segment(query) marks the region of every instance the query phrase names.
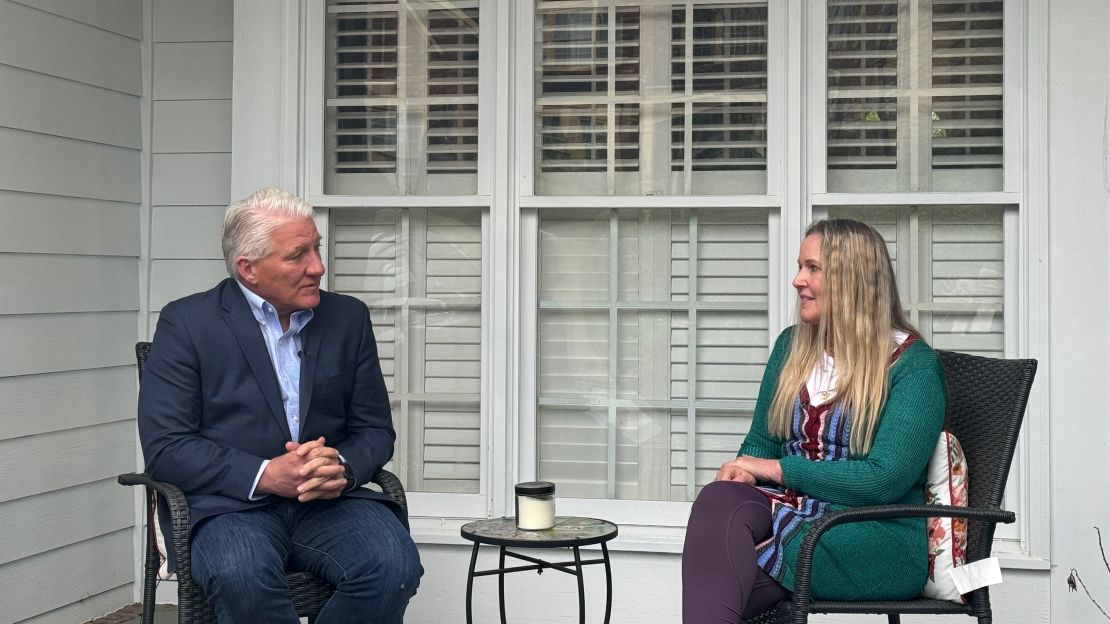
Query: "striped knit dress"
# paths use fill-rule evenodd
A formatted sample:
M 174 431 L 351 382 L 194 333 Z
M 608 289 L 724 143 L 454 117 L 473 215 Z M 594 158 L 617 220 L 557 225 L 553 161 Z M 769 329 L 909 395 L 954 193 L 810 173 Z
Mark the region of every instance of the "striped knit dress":
M 836 402 L 813 406 L 804 387 L 795 402 L 791 437 L 787 440 L 770 438 L 766 425 L 767 411 L 789 348 L 790 328 L 779 337 L 764 376 L 751 429 L 739 453 L 781 461 L 785 486 L 762 485 L 772 504 L 773 524 L 771 537 L 757 547 L 757 561 L 764 570 L 789 590 L 793 586 L 794 563 L 802 538 L 813 521 L 827 511 L 865 505 L 923 502 L 925 468 L 943 423 L 945 394 L 942 372 L 934 352 L 921 339 L 907 339 L 894 354 L 890 377 L 891 389 L 869 454 L 855 457 L 848 452 L 852 418 Z M 815 598 L 846 600 L 909 598 L 920 594 L 927 573 L 926 536 L 923 518 L 855 523 L 837 526 L 824 535 L 814 556 L 812 591 Z

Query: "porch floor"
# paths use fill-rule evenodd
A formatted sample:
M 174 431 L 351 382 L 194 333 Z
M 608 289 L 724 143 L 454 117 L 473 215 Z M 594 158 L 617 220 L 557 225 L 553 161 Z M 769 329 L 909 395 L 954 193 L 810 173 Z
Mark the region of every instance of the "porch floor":
M 142 605 L 137 603 L 123 608 L 115 612 L 87 622 L 84 624 L 139 624 L 142 612 Z M 158 604 L 155 609 L 155 624 L 172 624 L 177 622 L 177 612 L 176 605 L 170 604 Z

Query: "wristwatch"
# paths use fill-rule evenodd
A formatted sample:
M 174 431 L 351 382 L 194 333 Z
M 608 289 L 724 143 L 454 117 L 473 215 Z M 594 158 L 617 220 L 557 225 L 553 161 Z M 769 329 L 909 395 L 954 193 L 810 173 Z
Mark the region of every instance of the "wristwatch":
M 343 475 L 347 482 L 343 492 L 351 491 L 355 487 L 356 479 L 352 468 L 346 461 L 340 460 L 339 464 L 343 467 Z

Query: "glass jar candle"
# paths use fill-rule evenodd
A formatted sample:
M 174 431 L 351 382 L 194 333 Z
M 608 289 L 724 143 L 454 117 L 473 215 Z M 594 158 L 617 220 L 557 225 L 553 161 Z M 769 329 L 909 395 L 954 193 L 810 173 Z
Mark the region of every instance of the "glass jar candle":
M 554 494 L 555 488 L 554 483 L 543 481 L 519 483 L 515 487 L 516 524 L 519 529 L 528 530 L 542 530 L 554 528 L 555 523 L 555 507 Z

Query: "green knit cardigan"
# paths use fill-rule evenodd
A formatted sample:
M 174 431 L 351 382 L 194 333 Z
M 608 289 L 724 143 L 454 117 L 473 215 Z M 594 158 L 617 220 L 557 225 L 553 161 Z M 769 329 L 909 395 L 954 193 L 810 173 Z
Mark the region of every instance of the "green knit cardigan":
M 926 467 L 944 422 L 946 394 L 943 372 L 935 353 L 923 340 L 917 340 L 896 360 L 889 373 L 889 392 L 869 454 L 838 461 L 813 461 L 801 456 L 785 456 L 785 441 L 768 435 L 767 414 L 790 346 L 792 327 L 780 334 L 765 369 L 751 427 L 738 454 L 780 460 L 785 485 L 794 491 L 829 503 L 829 510 L 884 504 L 923 504 Z M 927 574 L 927 538 L 924 518 L 851 523 L 837 526 L 823 535 L 814 554 L 812 572 L 812 597 L 833 600 L 895 600 L 920 596 Z M 784 546 L 784 587 L 793 588 L 795 560 L 806 529 L 800 530 Z

